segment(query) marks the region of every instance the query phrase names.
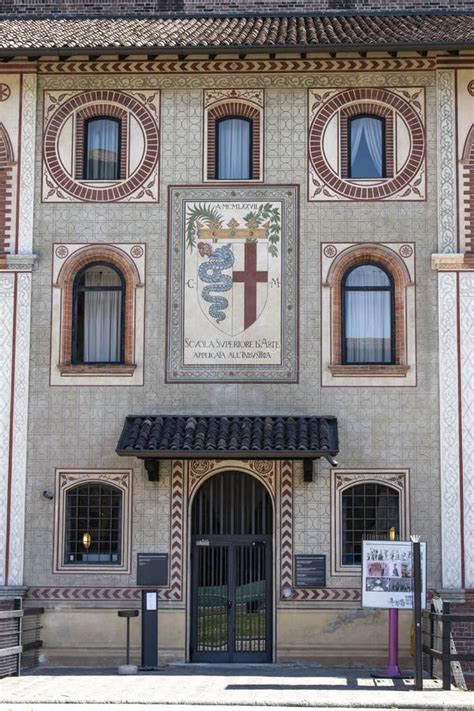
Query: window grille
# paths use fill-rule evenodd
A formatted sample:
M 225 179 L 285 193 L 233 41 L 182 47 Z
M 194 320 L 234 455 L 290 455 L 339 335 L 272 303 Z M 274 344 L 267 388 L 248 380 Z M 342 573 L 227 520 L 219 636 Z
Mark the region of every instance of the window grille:
M 394 527 L 397 539 L 400 533 L 400 504 L 399 493 L 391 487 L 380 484 L 368 482 L 352 486 L 342 492 L 342 565 L 356 565 L 362 563 L 362 540 L 388 540 L 390 528 Z
M 122 508 L 122 492 L 117 488 L 97 483 L 91 483 L 72 488 L 66 493 L 66 530 L 64 564 L 121 564 L 121 530 Z

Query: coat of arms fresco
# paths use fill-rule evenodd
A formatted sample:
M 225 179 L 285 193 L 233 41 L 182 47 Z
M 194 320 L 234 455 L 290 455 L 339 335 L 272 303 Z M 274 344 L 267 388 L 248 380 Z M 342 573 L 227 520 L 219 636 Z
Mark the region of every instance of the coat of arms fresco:
M 297 308 L 296 273 L 297 203 L 295 186 L 274 186 L 262 188 L 170 188 L 171 223 L 170 278 L 171 310 L 169 314 L 168 380 L 283 380 L 294 383 L 296 376 L 296 330 Z

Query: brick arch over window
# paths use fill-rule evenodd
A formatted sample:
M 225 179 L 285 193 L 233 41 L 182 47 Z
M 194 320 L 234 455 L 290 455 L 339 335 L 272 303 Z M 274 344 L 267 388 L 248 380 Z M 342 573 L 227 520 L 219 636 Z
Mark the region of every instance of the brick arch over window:
M 474 252 L 474 123 L 470 129 L 465 142 L 462 158 L 463 164 L 464 213 L 465 217 L 465 247 L 467 252 Z
M 328 273 L 327 283 L 331 290 L 331 364 L 337 366 L 342 364 L 342 283 L 344 276 L 350 268 L 369 262 L 381 267 L 390 273 L 393 279 L 394 286 L 395 316 L 395 365 L 402 366 L 407 366 L 406 335 L 406 288 L 411 282 L 407 268 L 401 259 L 391 250 L 381 245 L 369 244 L 361 244 L 344 250 L 333 262 Z M 370 373 L 371 366 L 356 366 L 356 368 L 367 368 Z
M 216 179 L 217 172 L 216 157 L 216 144 L 217 138 L 216 125 L 219 120 L 224 118 L 237 117 L 251 120 L 252 130 L 252 180 L 261 180 L 260 165 L 260 152 L 261 113 L 257 108 L 241 100 L 228 100 L 215 105 L 208 110 L 207 121 L 207 179 L 212 180 Z
M 0 253 L 5 252 L 9 246 L 10 236 L 12 200 L 12 172 L 14 164 L 14 156 L 13 149 L 9 135 L 3 124 L 0 123 Z
M 69 257 L 63 266 L 59 274 L 56 286 L 62 289 L 61 333 L 60 352 L 60 365 L 70 365 L 72 352 L 73 291 L 75 277 L 79 271 L 88 265 L 99 261 L 112 264 L 122 273 L 125 281 L 124 352 L 124 360 L 126 366 L 134 365 L 134 357 L 135 290 L 140 284 L 137 268 L 131 259 L 122 251 L 109 245 L 95 245 L 82 248 Z M 113 364 L 108 368 L 115 368 Z M 82 367 L 92 367 L 87 365 Z
M 77 112 L 76 121 L 75 150 L 75 177 L 78 181 L 84 178 L 84 159 L 85 137 L 85 125 L 87 120 L 93 118 L 112 118 L 120 120 L 120 155 L 119 178 L 123 180 L 127 177 L 128 137 L 128 115 L 126 111 L 117 105 L 104 103 L 97 103 L 85 107 Z
M 341 162 L 341 177 L 346 179 L 350 176 L 349 155 L 349 124 L 350 120 L 358 116 L 365 115 L 375 116 L 384 120 L 384 153 L 383 160 L 385 171 L 384 178 L 392 178 L 394 174 L 394 115 L 392 110 L 383 104 L 365 101 L 343 107 L 340 112 Z

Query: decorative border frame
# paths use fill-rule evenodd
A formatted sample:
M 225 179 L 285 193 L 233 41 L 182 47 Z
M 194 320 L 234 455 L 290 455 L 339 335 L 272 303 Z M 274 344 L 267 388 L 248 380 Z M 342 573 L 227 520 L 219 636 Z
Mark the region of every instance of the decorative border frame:
M 312 89 L 308 91 L 308 113 L 309 117 L 308 140 L 308 201 L 329 201 L 426 200 L 426 184 L 425 91 L 423 87 L 392 87 L 388 89 L 376 87 L 353 87 L 349 89 Z M 359 104 L 362 112 L 370 104 L 375 103 L 394 114 L 394 124 L 398 116 L 402 119 L 410 135 L 410 144 L 408 157 L 402 168 L 391 177 L 377 180 L 357 180 L 344 177 L 344 167 L 339 166 L 337 174 L 327 160 L 324 151 L 324 135 L 329 124 L 333 117 L 352 110 L 351 106 Z M 343 138 L 344 121 L 339 120 L 337 139 L 338 143 L 339 163 L 344 153 Z
M 94 469 L 56 469 L 55 474 L 54 526 L 53 557 L 53 573 L 83 574 L 88 573 L 113 574 L 129 574 L 131 569 L 131 522 L 132 500 L 132 477 L 133 473 L 132 469 L 120 470 Z M 66 528 L 65 520 L 66 512 L 66 497 L 67 491 L 80 483 L 94 483 L 92 482 L 104 483 L 113 486 L 122 492 L 121 550 L 121 563 L 116 565 L 73 564 L 69 565 L 64 563 L 64 539 Z
M 332 386 L 368 387 L 375 386 L 385 387 L 390 386 L 402 387 L 415 386 L 417 381 L 416 344 L 416 309 L 415 278 L 416 270 L 415 243 L 410 242 L 390 243 L 321 243 L 321 382 L 323 387 Z M 340 293 L 341 269 L 344 273 L 350 265 L 368 259 L 378 260 L 390 269 L 395 283 L 396 337 L 396 364 L 382 365 L 341 365 L 341 297 Z
M 168 270 L 166 378 L 165 382 L 206 382 L 249 383 L 272 382 L 293 383 L 298 382 L 299 370 L 299 340 L 298 336 L 299 306 L 298 284 L 299 274 L 299 187 L 295 185 L 272 185 L 258 186 L 239 183 L 232 186 L 200 185 L 169 186 L 168 211 Z M 282 355 L 281 364 L 272 366 L 258 365 L 227 366 L 219 365 L 184 365 L 183 269 L 185 228 L 182 204 L 184 200 L 197 201 L 264 201 L 281 200 L 283 204 L 282 213 L 282 256 L 286 257 L 283 267 L 285 271 L 284 285 L 286 289 L 282 293 Z
M 43 185 L 42 202 L 98 202 L 102 203 L 159 202 L 160 106 L 160 93 L 158 89 L 135 91 L 124 91 L 117 89 L 91 89 L 84 91 L 44 91 Z M 130 116 L 140 125 L 144 140 L 144 152 L 140 163 L 134 172 L 121 179 L 112 181 L 90 181 L 78 179 L 74 159 L 70 172 L 65 168 L 58 151 L 59 138 L 67 123 L 72 120 L 72 157 L 77 160 L 78 156 L 77 142 L 81 136 L 83 121 L 81 117 L 85 112 L 100 110 L 103 114 L 112 113 L 128 116 L 128 120 L 122 131 L 122 148 L 125 142 L 131 151 L 130 136 L 125 136 L 125 131 L 130 131 Z M 129 163 L 129 156 L 121 155 L 121 169 Z
M 349 566 L 341 564 L 341 495 L 344 490 L 358 483 L 370 482 L 384 484 L 393 488 L 400 494 L 400 540 L 407 540 L 410 530 L 410 484 L 409 469 L 330 469 L 331 483 L 331 576 L 359 577 L 361 568 L 358 564 Z
M 146 268 L 146 245 L 138 243 L 107 244 L 103 243 L 62 243 L 53 245 L 51 329 L 50 385 L 142 385 L 144 372 L 145 292 L 144 287 Z M 104 366 L 70 365 L 71 318 L 72 312 L 72 285 L 75 275 L 80 268 L 90 262 L 99 260 L 112 261 L 124 274 L 126 283 L 125 344 L 125 364 Z
M 342 71 L 357 72 L 431 71 L 436 69 L 436 58 L 409 57 L 405 58 L 358 58 L 354 57 L 349 59 L 315 58 L 301 59 L 296 57 L 291 59 L 278 58 L 230 59 L 149 60 L 135 60 L 125 59 L 89 61 L 69 59 L 64 61 L 52 60 L 38 60 L 38 74 L 64 74 L 68 75 L 75 74 L 89 75 L 113 73 L 126 74 L 138 73 L 165 74 L 230 74 L 243 73 L 252 74 L 271 73 L 275 74 L 286 73 L 314 73 Z

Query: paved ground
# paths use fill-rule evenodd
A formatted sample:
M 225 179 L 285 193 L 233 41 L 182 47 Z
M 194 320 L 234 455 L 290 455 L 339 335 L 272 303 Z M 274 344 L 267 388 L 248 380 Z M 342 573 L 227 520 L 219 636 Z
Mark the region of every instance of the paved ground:
M 442 691 L 439 682 L 425 678 L 423 691 L 414 692 L 413 679 L 394 680 L 381 678 L 373 678 L 368 670 L 327 669 L 296 665 L 228 666 L 184 665 L 167 667 L 157 672 L 145 672 L 132 677 L 118 676 L 115 669 L 107 670 L 37 668 L 26 673 L 20 678 L 9 677 L 0 681 L 0 711 L 33 711 L 57 710 L 65 704 L 74 706 L 74 711 L 91 711 L 97 704 L 104 711 L 104 704 L 108 704 L 107 711 L 126 705 L 126 711 L 144 711 L 144 707 L 158 711 L 181 711 L 178 706 L 198 706 L 200 711 L 207 707 L 226 706 L 241 707 L 269 706 L 283 708 L 287 711 L 293 708 L 312 707 L 339 709 L 355 708 L 364 709 L 425 709 L 474 710 L 474 693 L 456 690 Z

